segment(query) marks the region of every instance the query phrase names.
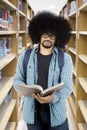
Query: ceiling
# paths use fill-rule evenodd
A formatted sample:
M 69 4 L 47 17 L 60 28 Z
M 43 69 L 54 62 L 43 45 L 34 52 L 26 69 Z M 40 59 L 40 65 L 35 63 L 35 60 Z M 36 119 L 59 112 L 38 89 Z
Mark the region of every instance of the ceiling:
M 27 0 L 29 3 L 35 14 L 36 13 L 39 11 L 43 11 L 44 10 L 48 11 L 59 14 L 60 11 L 64 6 L 67 2 L 67 0 Z

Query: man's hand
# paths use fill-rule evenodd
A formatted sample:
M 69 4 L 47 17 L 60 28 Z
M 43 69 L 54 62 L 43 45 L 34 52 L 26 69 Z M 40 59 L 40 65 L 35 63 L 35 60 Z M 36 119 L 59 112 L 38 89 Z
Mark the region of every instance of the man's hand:
M 38 99 L 36 100 L 42 104 L 49 103 L 53 101 L 53 97 L 55 93 L 55 91 L 49 95 L 44 97 L 42 96 L 39 95 L 41 94 L 37 94 L 33 93 L 32 96 L 36 99 Z

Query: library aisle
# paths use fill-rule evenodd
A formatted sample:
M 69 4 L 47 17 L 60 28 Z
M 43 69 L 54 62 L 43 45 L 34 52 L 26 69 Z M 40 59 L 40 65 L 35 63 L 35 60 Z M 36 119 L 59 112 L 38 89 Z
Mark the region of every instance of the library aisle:
M 35 11 L 32 4 L 31 5 L 29 1 L 34 1 L 35 3 L 35 0 L 0 0 L 0 130 L 27 130 L 26 125 L 26 124 L 23 119 L 22 112 L 23 101 L 23 97 L 20 96 L 14 88 L 13 84 L 14 76 L 18 58 L 21 52 L 27 47 L 32 48 L 33 46 L 30 37 L 28 33 L 28 26 L 30 22 L 30 21 L 35 14 Z M 73 74 L 72 93 L 69 97 L 67 101 L 67 116 L 69 124 L 69 130 L 87 130 L 87 0 L 65 0 L 66 2 L 63 7 L 59 10 L 58 15 L 63 16 L 68 19 L 71 25 L 72 30 L 71 33 L 71 37 L 69 43 L 66 47 L 66 51 L 71 55 L 73 63 Z M 54 9 L 54 4 L 50 5 L 50 9 Z M 59 0 L 60 3 L 64 0 Z M 39 1 L 39 5 L 38 9 L 40 7 L 40 3 Z M 45 5 L 46 7 L 46 3 L 44 1 Z M 56 6 L 58 6 L 57 3 Z
M 69 107 L 68 102 L 67 103 L 67 111 L 68 109 L 67 113 L 67 117 L 69 125 L 69 130 L 76 130 L 76 125 L 73 118 L 71 111 Z M 27 130 L 26 124 L 23 119 L 22 110 L 21 112 L 20 119 L 19 120 L 17 130 Z

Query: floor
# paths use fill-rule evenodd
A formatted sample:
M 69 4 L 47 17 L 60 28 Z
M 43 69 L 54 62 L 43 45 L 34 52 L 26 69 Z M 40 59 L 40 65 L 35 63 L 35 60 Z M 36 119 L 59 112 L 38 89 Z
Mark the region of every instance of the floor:
M 69 130 L 76 130 L 75 122 L 74 121 L 70 108 L 68 104 L 67 103 L 67 107 L 68 109 L 67 114 L 69 125 Z M 20 119 L 18 125 L 17 130 L 27 130 L 26 124 L 23 119 L 22 112 L 21 113 Z

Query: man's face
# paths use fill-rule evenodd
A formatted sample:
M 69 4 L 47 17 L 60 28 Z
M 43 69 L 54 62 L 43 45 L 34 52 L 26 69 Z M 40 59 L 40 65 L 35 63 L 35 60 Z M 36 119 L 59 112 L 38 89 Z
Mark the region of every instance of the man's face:
M 52 48 L 54 46 L 56 38 L 55 35 L 54 35 L 50 33 L 44 33 L 41 37 L 41 43 L 44 48 Z

